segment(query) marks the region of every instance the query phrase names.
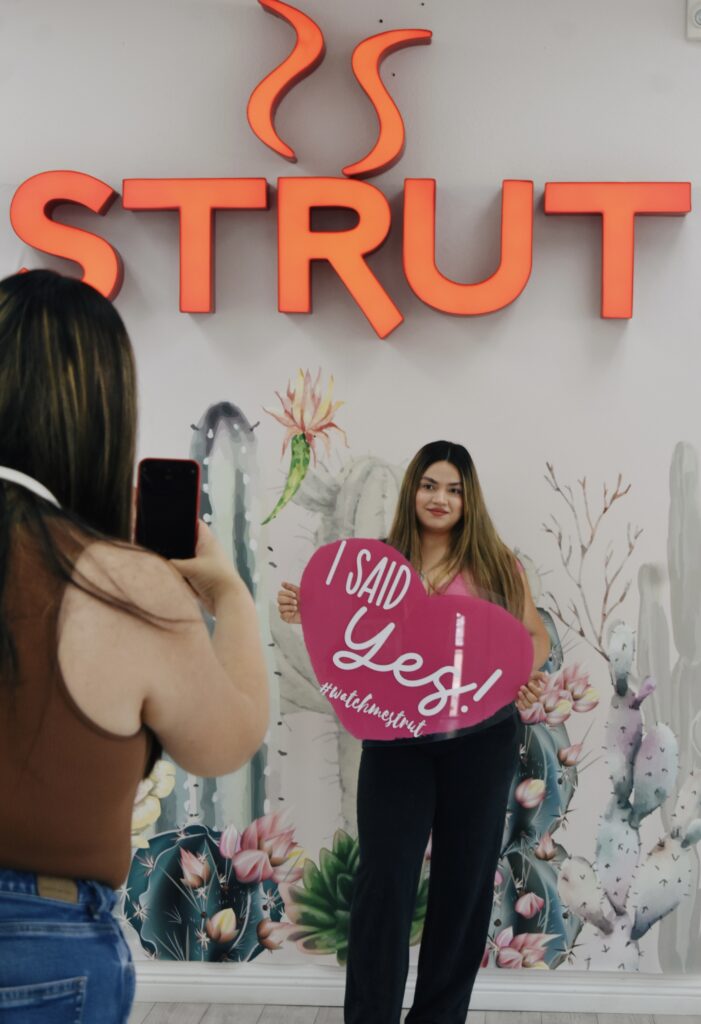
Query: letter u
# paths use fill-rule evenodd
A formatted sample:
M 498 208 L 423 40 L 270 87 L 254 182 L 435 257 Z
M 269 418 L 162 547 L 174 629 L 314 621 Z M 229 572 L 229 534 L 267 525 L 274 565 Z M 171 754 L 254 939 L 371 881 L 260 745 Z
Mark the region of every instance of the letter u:
M 493 275 L 481 282 L 469 284 L 457 283 L 447 278 L 438 270 L 435 260 L 435 217 L 436 183 L 434 179 L 407 179 L 405 183 L 403 261 L 406 278 L 414 293 L 425 303 L 440 311 L 462 316 L 487 314 L 498 310 L 513 302 L 526 286 L 531 272 L 533 241 L 533 181 L 508 180 L 502 183 L 501 257 L 499 266 Z

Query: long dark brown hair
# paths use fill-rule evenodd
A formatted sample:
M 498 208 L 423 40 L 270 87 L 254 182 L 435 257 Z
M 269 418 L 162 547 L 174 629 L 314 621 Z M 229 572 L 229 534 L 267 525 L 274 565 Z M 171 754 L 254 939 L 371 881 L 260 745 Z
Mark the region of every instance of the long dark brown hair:
M 469 572 L 479 592 L 503 604 L 516 618 L 522 619 L 524 608 L 524 589 L 514 555 L 500 538 L 489 515 L 473 461 L 465 446 L 440 439 L 423 446 L 409 463 L 401 485 L 396 512 L 387 542 L 402 552 L 417 570 L 421 570 L 421 539 L 416 514 L 416 495 L 422 478 L 433 463 L 445 461 L 454 466 L 460 474 L 463 496 L 463 518 L 454 528 L 447 553 L 439 567 L 437 587 L 465 569 Z
M 39 546 L 47 564 L 57 576 L 128 612 L 142 614 L 128 603 L 74 577 L 76 552 L 92 538 L 129 542 L 136 429 L 136 390 L 133 351 L 124 325 L 114 306 L 91 286 L 46 270 L 33 270 L 0 280 L 0 464 L 30 475 L 54 493 L 61 505 L 59 510 L 26 489 L 0 479 L 0 667 L 5 678 L 14 678 L 16 654 L 3 603 L 11 546 L 20 531 L 28 533 Z

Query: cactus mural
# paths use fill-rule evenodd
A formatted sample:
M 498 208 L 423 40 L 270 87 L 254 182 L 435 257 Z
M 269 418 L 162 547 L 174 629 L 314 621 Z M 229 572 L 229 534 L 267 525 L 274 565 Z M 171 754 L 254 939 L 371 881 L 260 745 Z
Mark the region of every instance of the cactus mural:
M 560 485 L 549 463 L 547 481 L 567 504 L 574 520 L 576 541 L 567 535 L 555 517 L 544 528 L 556 538 L 563 566 L 577 591 L 564 614 L 553 597 L 555 615 L 603 657 L 611 674 L 612 696 L 605 734 L 606 761 L 612 786 L 611 798 L 600 820 L 594 862 L 575 855 L 561 864 L 558 889 L 570 912 L 596 928 L 599 949 L 620 970 L 638 970 L 640 959 L 639 940 L 659 921 L 662 969 L 690 969 L 699 934 L 697 843 L 701 837 L 701 772 L 693 757 L 693 731 L 699 720 L 698 711 L 677 702 L 669 669 L 669 646 L 666 620 L 656 593 L 653 567 L 642 567 L 639 578 L 641 590 L 640 629 L 643 647 L 638 663 L 646 676 L 641 683 L 634 682 L 635 636 L 625 622 L 612 618 L 612 612 L 624 603 L 631 583 L 617 580 L 633 552 L 641 531 L 628 526 L 626 552 L 615 569 L 611 545 L 604 558 L 604 584 L 600 615 L 592 614 L 582 583 L 583 562 L 591 550 L 603 516 L 631 488 L 622 486 L 621 475 L 611 492 L 604 485 L 602 509 L 594 520 L 590 513 L 585 478 L 580 482 L 583 510 L 576 505 L 572 489 Z M 694 637 L 701 593 L 701 520 L 697 504 L 689 507 L 696 498 L 696 460 L 687 448 L 678 446 L 672 468 L 673 509 L 670 518 L 669 563 L 680 658 L 674 676 L 685 681 L 684 695 L 693 702 L 693 660 L 697 657 Z M 667 831 L 654 848 L 643 855 L 640 833 L 641 823 L 657 810 Z M 642 710 L 644 701 L 651 698 L 653 724 L 646 729 Z M 684 737 L 685 761 L 680 772 L 678 733 Z M 648 670 L 652 669 L 660 676 L 662 693 Z M 661 934 L 675 938 L 671 950 Z M 617 600 L 613 596 L 614 583 L 621 588 Z M 578 561 L 572 556 L 578 541 Z M 682 906 L 683 915 L 671 914 Z
M 274 924 L 280 921 L 284 908 L 278 885 L 301 876 L 301 851 L 294 844 L 294 830 L 280 813 L 255 820 L 241 835 L 232 825 L 220 833 L 202 825 L 191 825 L 150 838 L 147 850 L 139 850 L 134 857 L 124 891 L 122 918 L 134 927 L 148 956 L 153 959 L 229 962 L 251 961 L 266 949 L 281 948 L 271 937 Z
M 231 558 L 254 599 L 258 597 L 259 572 L 258 567 L 259 526 L 257 443 L 253 428 L 242 411 L 232 403 L 220 402 L 208 408 L 193 429 L 190 456 L 200 464 L 201 473 L 200 515 L 211 527 Z M 247 821 L 265 812 L 265 769 L 268 750 L 263 746 L 251 763 L 233 774 L 217 780 L 196 778 L 177 767 L 175 790 L 171 798 L 163 802 L 163 811 L 158 824 L 162 830 L 176 828 L 184 824 L 201 823 L 213 828 L 232 820 Z M 267 632 L 267 608 L 256 601 L 263 631 Z M 274 685 L 271 689 L 272 715 L 277 712 L 277 694 Z M 212 628 L 212 618 L 204 613 L 208 626 Z
M 318 868 L 311 860 L 306 860 L 301 884 L 281 884 L 286 914 L 292 924 L 275 925 L 272 932 L 273 938 L 283 937 L 295 943 L 302 953 L 325 955 L 334 954 L 339 965 L 346 965 L 351 903 L 359 856 L 358 841 L 342 830 L 337 830 L 333 838 L 332 849 L 321 848 Z M 414 910 L 409 944 L 418 944 L 422 933 L 428 898 L 428 853 L 425 857 Z
M 321 463 L 309 472 L 293 499 L 294 503 L 317 515 L 316 526 L 310 539 L 309 556 L 319 547 L 334 540 L 354 536 L 381 538 L 387 535 L 398 496 L 403 470 L 377 457 L 366 456 L 350 459 L 336 475 L 332 475 Z M 277 667 L 280 674 L 281 710 L 283 714 L 303 710 L 319 712 L 327 716 L 336 747 L 339 783 L 341 792 L 340 820 L 343 829 L 354 829 L 358 770 L 360 755 L 360 743 L 343 729 L 320 693 L 300 631 L 280 621 L 276 608 L 270 607 L 270 619 Z
M 659 807 L 664 828 L 669 832 L 673 827 L 672 807 L 690 773 L 701 769 L 701 504 L 699 500 L 699 471 L 697 454 L 689 444 L 679 443 L 674 450 L 670 471 L 670 503 L 667 550 L 670 596 L 670 621 L 662 600 L 660 574 L 653 564 L 641 566 L 638 578 L 640 597 L 637 664 L 640 677 L 652 676 L 659 685 L 650 698 L 655 720 L 668 723 L 679 742 L 679 775 L 668 800 Z M 660 923 L 658 951 L 662 970 L 672 972 L 701 973 L 701 892 L 699 888 L 699 859 L 692 857 L 691 894 L 673 916 L 668 916 Z
M 493 962 L 500 967 L 547 967 L 553 970 L 570 957 L 581 923 L 562 906 L 557 887 L 559 866 L 567 859 L 566 849 L 552 840 L 553 833 L 566 821 L 568 810 L 578 784 L 578 766 L 583 744 L 571 744 L 564 724 L 572 713 L 586 713 L 597 707 L 598 699 L 585 674 L 574 664 L 551 679 L 542 698 L 521 715 L 523 724 L 519 769 L 512 783 L 499 868 L 496 879 L 489 940 L 483 965 Z M 552 651 L 549 666 L 555 668 Z
M 695 845 L 701 838 L 701 772 L 690 773 L 683 781 L 670 819 L 672 827 L 646 855 L 641 850 L 640 827 L 644 819 L 663 806 L 676 786 L 678 771 L 678 745 L 671 728 L 660 722 L 645 730 L 641 707 L 654 689 L 654 683 L 647 678 L 636 691 L 630 681 L 627 665 L 634 655 L 634 642 L 631 630 L 620 622 L 612 625 L 608 639 L 608 656 L 612 666 L 613 693 L 606 728 L 606 759 L 613 791 L 599 826 L 594 864 L 582 857 L 573 857 L 562 863 L 558 888 L 563 901 L 577 918 L 596 927 L 601 950 L 619 970 L 638 970 L 640 957 L 639 940 L 656 924 L 672 912 L 690 893 L 696 859 Z M 621 667 L 619 651 L 626 650 L 630 656 Z
M 265 886 L 255 893 L 239 888 L 229 899 L 222 877 L 222 853 L 214 850 L 226 823 L 261 820 L 267 808 L 266 781 L 276 782 L 267 772 L 267 744 L 260 749 L 249 764 L 237 772 L 217 779 L 202 779 L 183 771 L 164 757 L 140 787 L 133 820 L 134 855 L 122 909 L 123 918 L 135 927 L 145 950 L 151 956 L 192 959 L 245 959 L 258 954 L 263 947 L 252 931 L 239 928 L 224 950 L 221 937 L 229 933 L 220 927 L 232 911 L 241 923 L 241 898 L 255 907 L 251 921 L 261 921 L 261 909 L 271 901 Z M 208 522 L 231 557 L 256 602 L 264 636 L 267 631 L 267 605 L 259 600 L 258 537 L 259 525 L 257 447 L 254 429 L 238 406 L 223 401 L 208 408 L 193 429 L 191 455 L 201 466 L 200 515 Z M 176 881 L 180 852 L 205 857 L 212 873 L 205 896 Z M 279 713 L 279 698 L 272 675 L 271 710 L 276 719 Z M 208 933 L 197 916 L 198 912 L 216 921 Z M 282 911 L 282 899 L 276 896 L 278 916 Z M 210 629 L 213 621 L 205 614 Z M 173 928 L 177 917 L 180 930 Z

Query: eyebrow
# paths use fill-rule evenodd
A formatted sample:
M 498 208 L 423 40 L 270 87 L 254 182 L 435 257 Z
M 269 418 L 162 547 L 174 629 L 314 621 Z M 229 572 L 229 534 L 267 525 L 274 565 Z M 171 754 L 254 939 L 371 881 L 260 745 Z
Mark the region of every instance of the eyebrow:
M 439 482 L 429 476 L 425 475 L 421 478 L 422 482 L 426 481 L 430 482 L 434 484 L 438 484 Z M 458 487 L 462 488 L 462 483 L 459 481 L 455 481 L 447 484 L 446 486 Z

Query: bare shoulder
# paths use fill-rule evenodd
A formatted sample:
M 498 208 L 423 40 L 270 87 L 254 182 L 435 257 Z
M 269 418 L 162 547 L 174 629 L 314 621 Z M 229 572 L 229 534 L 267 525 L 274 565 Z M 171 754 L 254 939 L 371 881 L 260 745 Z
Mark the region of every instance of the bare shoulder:
M 197 602 L 182 578 L 167 561 L 148 551 L 124 544 L 96 541 L 83 550 L 75 564 L 74 579 L 96 588 L 113 598 L 135 607 L 149 615 L 167 618 L 200 620 Z M 68 588 L 74 600 L 95 600 L 77 588 Z
M 119 735 L 132 735 L 141 727 L 144 702 L 154 686 L 162 686 L 164 678 L 175 679 L 192 645 L 192 636 L 204 630 L 196 602 L 183 580 L 167 562 L 152 554 L 129 546 L 106 542 L 92 542 L 79 554 L 72 576 L 78 585 L 66 587 L 60 610 L 58 628 L 58 658 L 65 684 L 74 700 L 85 714 L 100 727 Z M 115 600 L 117 606 L 90 594 L 90 589 Z M 117 607 L 121 602 L 129 612 Z

